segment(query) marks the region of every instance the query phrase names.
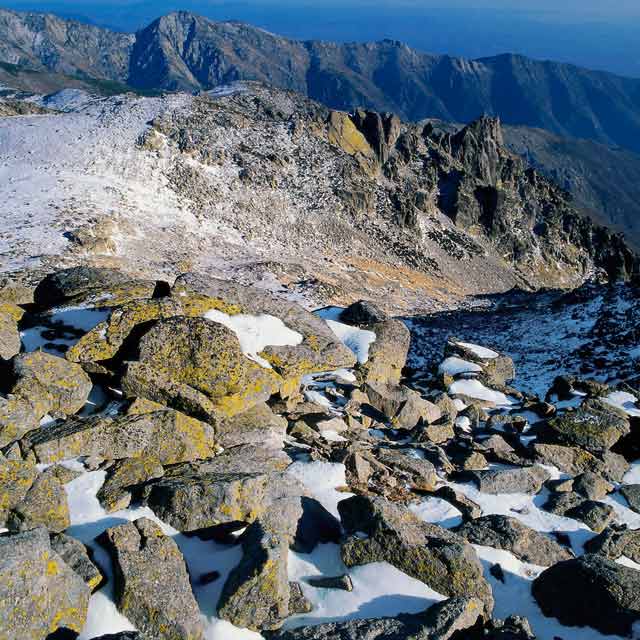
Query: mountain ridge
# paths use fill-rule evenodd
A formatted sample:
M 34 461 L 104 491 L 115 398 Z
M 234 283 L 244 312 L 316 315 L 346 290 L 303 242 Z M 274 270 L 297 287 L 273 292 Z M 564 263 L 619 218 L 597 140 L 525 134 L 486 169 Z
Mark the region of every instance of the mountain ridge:
M 397 113 L 401 118 L 415 121 L 428 117 L 465 123 L 484 115 L 499 116 L 505 124 L 539 127 L 564 136 L 587 138 L 640 151 L 640 80 L 551 61 L 539 61 L 510 53 L 473 60 L 423 53 L 391 39 L 370 43 L 339 43 L 291 40 L 240 22 L 215 22 L 189 12 L 176 12 L 160 17 L 134 35 L 116 32 L 40 14 L 24 14 L 0 10 L 0 61 L 15 63 L 18 59 L 53 71 L 89 73 L 123 82 L 136 88 L 197 91 L 239 80 L 260 81 L 288 90 L 295 90 L 336 109 L 351 110 L 358 107 Z M 66 49 L 59 33 L 87 33 L 81 60 Z M 17 38 L 26 32 L 32 38 Z

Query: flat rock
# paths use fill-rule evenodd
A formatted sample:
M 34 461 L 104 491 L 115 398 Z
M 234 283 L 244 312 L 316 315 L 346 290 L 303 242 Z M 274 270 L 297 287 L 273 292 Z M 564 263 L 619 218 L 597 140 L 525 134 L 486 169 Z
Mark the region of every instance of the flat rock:
M 55 632 L 79 634 L 85 624 L 90 594 L 90 590 L 83 581 L 51 548 L 47 531 L 43 527 L 18 534 L 0 537 L 0 616 L 3 638 L 26 640 L 42 640 Z
M 528 527 L 515 518 L 499 515 L 488 515 L 463 524 L 456 532 L 472 544 L 487 546 L 511 552 L 521 561 L 542 566 L 549 566 L 563 560 L 567 560 L 573 557 L 572 553 L 560 545 L 551 538 Z
M 164 464 L 172 464 L 215 456 L 220 450 L 215 440 L 215 432 L 213 426 L 174 410 L 163 408 L 149 412 L 141 413 L 133 411 L 129 415 L 107 416 L 95 416 L 87 418 L 75 418 L 49 425 L 29 434 L 24 441 L 25 447 L 33 450 L 39 462 L 50 463 L 81 456 L 96 456 L 111 460 L 150 455 L 157 457 Z
M 0 448 L 20 439 L 28 432 L 39 428 L 41 416 L 36 415 L 36 409 L 29 399 L 12 395 L 6 398 L 0 396 Z
M 559 563 L 547 569 L 533 582 L 532 593 L 546 617 L 556 617 L 563 625 L 574 626 L 589 626 L 604 634 L 631 635 L 632 627 L 640 618 L 640 572 L 618 564 L 599 555 L 587 555 Z
M 466 472 L 481 492 L 497 495 L 502 494 L 524 493 L 533 495 L 539 493 L 543 485 L 551 477 L 542 467 L 535 467 Z
M 592 453 L 598 453 L 608 450 L 622 437 L 630 433 L 630 424 L 624 412 L 599 399 L 588 399 L 576 410 L 567 412 L 548 421 L 548 425 L 559 443 L 568 445 L 577 446 Z
M 10 511 L 24 499 L 36 478 L 38 472 L 33 462 L 21 460 L 8 460 L 0 455 L 0 526 L 4 526 Z
M 570 475 L 575 476 L 588 471 L 601 475 L 606 479 L 613 482 L 620 482 L 629 466 L 622 457 L 610 452 L 604 453 L 602 457 L 598 457 L 578 447 L 538 443 L 533 443 L 533 452 L 537 462 L 557 467 L 561 471 Z
M 422 522 L 408 509 L 378 497 L 355 496 L 339 502 L 338 507 L 344 528 L 349 536 L 342 545 L 341 554 L 346 567 L 356 566 L 373 562 L 388 562 L 405 573 L 423 582 L 441 594 L 448 596 L 477 597 L 483 602 L 486 612 L 490 613 L 493 607 L 493 599 L 490 587 L 483 576 L 481 565 L 472 547 L 457 535 L 438 526 Z M 363 539 L 356 533 L 365 533 L 368 537 Z
M 287 456 L 280 458 L 273 455 L 273 451 L 248 445 L 231 449 L 217 457 L 206 461 L 177 465 L 167 470 L 164 477 L 149 484 L 145 496 L 145 502 L 158 517 L 180 531 L 193 531 L 232 522 L 250 522 L 267 510 L 271 502 L 279 498 L 305 495 L 305 489 L 294 478 L 283 471 L 290 462 Z
M 377 460 L 384 465 L 391 468 L 396 473 L 400 473 L 407 476 L 415 487 L 419 489 L 429 491 L 434 489 L 438 481 L 438 478 L 435 467 L 432 463 L 427 460 L 412 456 L 409 451 L 405 451 L 394 449 L 380 447 L 374 453 Z
M 594 531 L 598 533 L 604 530 L 615 517 L 615 511 L 612 506 L 601 502 L 586 499 L 581 495 L 574 492 L 552 494 L 542 508 L 552 513 L 581 521 Z
M 192 591 L 186 566 L 183 557 L 174 541 L 163 533 L 156 524 L 144 517 L 135 521 L 105 530 L 102 540 L 109 551 L 115 568 L 116 603 L 120 612 L 131 620 L 141 633 L 160 640 L 201 640 L 204 635 L 199 609 Z
M 606 495 L 614 490 L 614 486 L 599 475 L 592 472 L 586 472 L 574 478 L 573 483 L 573 490 L 588 499 L 593 500 L 599 500 L 605 497 Z

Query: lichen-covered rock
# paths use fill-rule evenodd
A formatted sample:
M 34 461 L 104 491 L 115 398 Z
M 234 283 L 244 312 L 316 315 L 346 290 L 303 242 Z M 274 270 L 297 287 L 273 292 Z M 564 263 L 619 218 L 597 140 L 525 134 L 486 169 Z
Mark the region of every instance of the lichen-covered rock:
M 592 472 L 586 472 L 574 478 L 573 483 L 573 490 L 588 499 L 593 500 L 599 500 L 605 497 L 606 495 L 614 490 L 614 486 L 599 475 Z
M 110 553 L 115 570 L 116 603 L 120 612 L 131 620 L 142 634 L 160 640 L 202 640 L 204 633 L 199 609 L 192 591 L 184 559 L 174 541 L 163 533 L 155 523 L 145 518 L 141 518 L 135 521 L 108 529 L 101 538 Z
M 127 508 L 131 502 L 133 492 L 139 484 L 164 476 L 164 469 L 159 459 L 153 455 L 143 455 L 138 457 L 121 460 L 114 464 L 109 470 L 107 478 L 97 493 L 97 497 L 101 504 L 107 512 L 112 512 Z
M 34 463 L 30 461 L 16 460 L 7 460 L 0 453 L 0 527 L 4 527 L 10 511 L 24 499 L 32 485 L 37 475 L 37 470 Z
M 81 367 L 62 358 L 43 352 L 33 352 L 16 356 L 13 361 L 14 373 L 17 379 L 11 391 L 13 395 L 29 399 L 34 407 L 39 418 L 48 413 L 61 413 L 67 415 L 73 415 L 84 406 L 93 386 L 91 380 Z
M 551 538 L 528 527 L 515 518 L 499 515 L 488 515 L 463 524 L 456 532 L 472 544 L 487 546 L 511 552 L 521 561 L 542 566 L 549 566 L 563 560 L 571 559 L 574 555 L 568 550 L 560 545 Z
M 511 358 L 484 348 L 480 350 L 475 346 L 452 339 L 445 344 L 445 356 L 456 356 L 468 361 L 476 363 L 482 367 L 481 378 L 486 384 L 500 387 L 505 385 L 515 378 L 515 367 Z
M 434 465 L 427 460 L 411 456 L 409 452 L 381 447 L 374 454 L 377 460 L 394 471 L 408 476 L 412 484 L 418 489 L 423 490 L 430 491 L 434 489 L 438 481 L 438 477 Z
M 430 424 L 440 419 L 442 413 L 438 406 L 422 398 L 419 393 L 405 386 L 395 386 L 378 383 L 366 385 L 365 389 L 370 405 L 387 417 L 394 426 L 410 429 L 414 427 L 420 422 Z
M 535 467 L 466 472 L 475 483 L 480 491 L 494 495 L 501 494 L 521 493 L 534 494 L 539 493 L 543 485 L 550 477 L 547 471 L 537 465 Z
M 164 408 L 143 413 L 135 412 L 144 410 L 140 404 L 130 415 L 108 416 L 97 416 L 79 419 L 71 419 L 64 422 L 49 425 L 29 434 L 24 441 L 25 447 L 32 449 L 40 463 L 49 463 L 80 456 L 98 456 L 110 460 L 152 455 L 158 458 L 162 464 L 173 464 L 181 462 L 212 457 L 220 451 L 215 439 L 214 429 L 210 425 L 173 410 Z M 145 404 L 146 409 L 156 409 Z
M 42 528 L 0 538 L 0 640 L 43 640 L 58 631 L 79 634 L 84 626 L 86 620 L 90 591 L 81 579 L 51 548 L 47 531 Z
M 267 511 L 251 524 L 242 537 L 243 557 L 239 564 L 230 574 L 223 588 L 218 605 L 218 616 L 239 627 L 257 630 L 279 628 L 289 614 L 290 588 L 288 578 L 288 563 L 289 547 L 294 539 L 298 522 L 302 515 L 300 499 L 284 498 L 273 502 Z
M 622 496 L 626 499 L 629 506 L 634 512 L 640 513 L 640 484 L 635 484 L 631 485 L 624 485 L 620 488 L 620 492 Z
M 40 307 L 45 309 L 66 304 L 82 304 L 100 306 L 116 306 L 138 298 L 149 298 L 153 295 L 157 282 L 136 280 L 121 271 L 113 269 L 84 266 L 79 266 L 62 270 L 49 274 L 39 283 L 34 292 L 34 302 Z
M 597 501 L 585 499 L 583 496 L 574 492 L 552 494 L 543 507 L 545 510 L 558 515 L 578 520 L 584 523 L 594 531 L 598 533 L 604 530 L 615 517 L 615 511 L 611 505 Z
M 257 445 L 279 449 L 283 447 L 287 426 L 287 420 L 281 416 L 275 414 L 266 403 L 259 403 L 241 413 L 229 418 L 221 418 L 216 425 L 216 438 L 220 446 L 226 449 L 237 445 L 254 443 Z
M 305 489 L 291 476 L 283 472 L 291 461 L 283 452 L 281 458 L 271 449 L 262 449 L 253 445 L 231 448 L 212 460 L 177 465 L 167 470 L 164 477 L 149 484 L 145 494 L 145 502 L 158 517 L 180 531 L 192 531 L 231 522 L 251 522 L 267 510 L 273 501 L 283 497 L 305 495 Z
M 425 611 L 417 614 L 401 614 L 395 617 L 368 619 L 355 619 L 309 626 L 304 626 L 280 632 L 274 636 L 274 640 L 369 640 L 446 640 L 465 636 L 459 635 L 474 626 L 482 615 L 483 605 L 480 600 L 473 598 L 454 597 L 434 605 Z
M 533 443 L 533 452 L 537 462 L 557 467 L 561 471 L 573 476 L 589 471 L 600 475 L 612 482 L 620 482 L 629 466 L 620 456 L 608 451 L 600 458 L 578 447 L 538 443 Z
M 20 352 L 21 346 L 21 340 L 17 321 L 13 315 L 4 311 L 7 303 L 0 303 L 0 359 L 8 360 Z
M 409 330 L 402 321 L 392 319 L 374 323 L 366 328 L 375 333 L 376 338 L 369 348 L 368 358 L 366 362 L 357 366 L 357 376 L 363 383 L 399 385 L 402 371 L 406 363 L 411 338 Z
M 555 438 L 562 444 L 577 446 L 592 453 L 598 453 L 608 450 L 622 437 L 630 433 L 630 424 L 624 412 L 599 399 L 588 399 L 576 410 L 567 412 L 548 421 L 549 426 Z
M 48 469 L 38 475 L 22 500 L 12 508 L 7 519 L 7 529 L 17 532 L 33 529 L 44 526 L 51 532 L 61 532 L 70 526 L 70 516 L 66 493 L 62 484 L 55 473 Z
M 631 635 L 632 627 L 640 618 L 640 572 L 621 565 L 598 555 L 586 555 L 575 559 L 561 562 L 547 569 L 533 582 L 532 593 L 546 617 L 555 617 L 564 625 L 585 627 L 590 626 L 604 634 Z
M 485 580 L 480 563 L 472 547 L 459 536 L 436 525 L 423 522 L 407 509 L 382 498 L 355 496 L 342 501 L 338 505 L 343 525 L 349 536 L 342 545 L 341 554 L 345 565 L 349 567 L 375 562 L 388 562 L 405 573 L 423 582 L 441 594 L 451 596 L 475 597 L 482 601 L 487 615 L 493 610 L 493 598 L 490 586 Z M 364 539 L 355 533 L 364 533 L 368 537 Z
M 39 425 L 41 416 L 36 415 L 36 411 L 32 403 L 26 398 L 11 395 L 7 398 L 0 397 L 0 447 L 3 447 L 19 439 L 28 432 L 39 428 Z
M 256 287 L 243 286 L 231 281 L 218 279 L 203 274 L 187 273 L 177 278 L 172 291 L 173 295 L 182 298 L 199 294 L 227 306 L 231 310 L 221 309 L 232 316 L 238 313 L 257 315 L 266 314 L 280 318 L 286 326 L 302 335 L 304 339 L 299 346 L 267 347 L 262 354 L 286 381 L 306 374 L 352 367 L 357 362 L 354 353 L 340 342 L 324 320 L 307 311 L 298 304 L 279 298 L 264 290 Z
M 105 579 L 101 571 L 98 567 L 91 559 L 88 551 L 84 544 L 78 540 L 63 533 L 59 533 L 51 537 L 51 547 L 70 568 L 82 579 L 92 592 L 102 585 Z
M 635 530 L 629 529 L 624 525 L 617 525 L 613 524 L 604 530 L 596 537 L 589 540 L 585 543 L 585 550 L 589 553 L 594 553 L 603 555 L 612 560 L 617 560 L 623 556 L 637 563 L 640 563 L 640 529 Z
M 267 399 L 281 388 L 283 381 L 272 369 L 265 368 L 244 357 L 237 336 L 225 326 L 202 318 L 177 317 L 158 321 L 139 342 L 139 362 L 130 363 L 123 379 L 123 390 L 130 396 L 143 397 L 184 411 L 201 419 L 215 420 L 219 417 L 234 416 Z M 191 390 L 203 396 L 213 405 L 212 410 L 205 406 L 200 408 L 192 407 L 186 399 L 193 396 Z M 153 371 L 153 378 L 146 375 L 148 371 Z

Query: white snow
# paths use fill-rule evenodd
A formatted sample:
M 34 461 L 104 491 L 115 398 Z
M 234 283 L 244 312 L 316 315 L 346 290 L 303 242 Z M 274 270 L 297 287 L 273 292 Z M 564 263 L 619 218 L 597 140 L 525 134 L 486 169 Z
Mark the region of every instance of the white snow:
M 485 347 L 478 345 L 470 343 L 462 342 L 454 343 L 472 352 L 479 358 L 484 360 L 489 359 L 494 359 L 499 357 L 499 353 Z
M 242 352 L 249 358 L 265 368 L 271 368 L 269 362 L 258 355 L 268 346 L 297 346 L 303 342 L 303 336 L 299 333 L 292 330 L 285 325 L 282 320 L 274 316 L 263 314 L 258 316 L 245 314 L 231 316 L 218 310 L 211 310 L 203 315 L 208 320 L 221 324 L 232 330 L 238 338 Z
M 77 343 L 79 338 L 76 334 L 76 330 L 85 333 L 109 317 L 111 311 L 89 308 L 69 308 L 53 311 L 47 318 L 47 325 L 38 325 L 21 331 L 21 339 L 25 352 L 31 352 L 39 349 L 56 355 Z M 44 336 L 54 328 L 56 333 L 55 337 Z
M 357 328 L 332 320 L 325 319 L 326 322 L 333 332 L 340 340 L 347 347 L 355 354 L 359 363 L 362 364 L 367 362 L 369 354 L 369 347 L 376 340 L 376 336 L 374 332 Z
M 476 363 L 473 363 L 457 357 L 453 356 L 445 359 L 439 366 L 439 373 L 446 375 L 455 376 L 466 373 L 476 373 L 482 371 L 482 367 Z
M 311 462 L 303 462 L 297 461 L 288 467 L 287 473 L 298 479 L 325 508 L 339 519 L 339 514 L 337 507 L 337 503 L 353 495 L 353 494 L 335 489 L 346 486 L 345 468 L 344 464 L 317 461 Z
M 637 397 L 627 392 L 618 391 L 610 393 L 607 397 L 603 398 L 605 402 L 624 411 L 631 416 L 640 417 L 640 409 L 637 405 L 638 401 Z
M 516 403 L 502 392 L 496 391 L 488 388 L 478 380 L 472 379 L 466 379 L 464 380 L 458 380 L 452 383 L 449 387 L 449 392 L 453 394 L 459 394 L 480 400 L 483 400 L 494 404 L 497 406 L 509 406 Z
M 640 460 L 631 464 L 630 468 L 623 478 L 623 484 L 640 484 Z
M 333 544 L 324 544 L 317 547 L 312 554 L 300 554 L 289 552 L 289 579 L 297 581 L 301 584 L 304 595 L 310 600 L 314 607 L 312 612 L 291 617 L 285 622 L 284 629 L 293 628 L 307 624 L 317 624 L 338 619 L 353 619 L 392 616 L 402 613 L 417 613 L 446 598 L 421 582 L 412 578 L 387 563 L 374 563 L 347 569 L 340 559 L 340 546 Z M 351 576 L 354 591 L 350 592 L 334 589 L 323 589 L 311 587 L 304 579 L 318 575 L 331 576 L 343 575 L 347 573 Z
M 451 528 L 459 526 L 463 521 L 462 515 L 460 511 L 448 502 L 439 498 L 433 497 L 427 498 L 420 502 L 411 504 L 409 508 L 415 515 L 425 522 L 429 523 L 438 524 L 446 528 Z

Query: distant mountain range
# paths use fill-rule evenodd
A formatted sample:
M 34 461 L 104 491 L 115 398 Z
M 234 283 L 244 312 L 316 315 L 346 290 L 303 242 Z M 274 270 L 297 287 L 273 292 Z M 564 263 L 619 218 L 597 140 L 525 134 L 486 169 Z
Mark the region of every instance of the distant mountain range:
M 289 40 L 245 24 L 212 21 L 187 12 L 173 13 L 158 19 L 134 35 L 120 33 L 49 15 L 0 10 L 0 61 L 39 70 L 111 80 L 145 90 L 204 90 L 236 80 L 256 80 L 281 88 L 297 91 L 334 108 L 347 110 L 357 106 L 396 113 L 403 118 L 416 121 L 428 117 L 466 123 L 484 114 L 499 116 L 505 124 L 538 127 L 557 134 L 615 144 L 640 152 L 640 80 L 553 62 L 542 62 L 511 54 L 475 60 L 425 54 L 396 41 L 356 44 Z

